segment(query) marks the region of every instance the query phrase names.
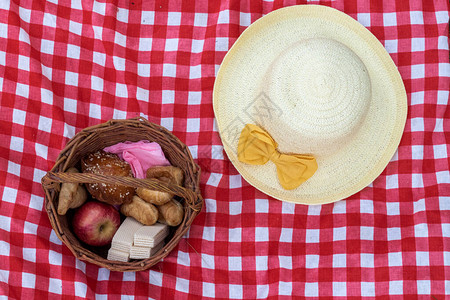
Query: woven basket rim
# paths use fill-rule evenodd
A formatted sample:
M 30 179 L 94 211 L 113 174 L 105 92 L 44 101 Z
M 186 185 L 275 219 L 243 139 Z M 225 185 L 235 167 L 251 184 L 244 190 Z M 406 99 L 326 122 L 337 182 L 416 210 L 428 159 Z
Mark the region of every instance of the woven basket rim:
M 194 161 L 188 147 L 167 129 L 142 117 L 118 120 L 114 119 L 92 126 L 83 129 L 72 137 L 60 152 L 52 168 L 42 179 L 42 185 L 45 194 L 44 198 L 45 208 L 53 229 L 58 237 L 69 249 L 76 258 L 86 261 L 113 271 L 139 271 L 148 269 L 162 260 L 173 250 L 190 227 L 193 221 L 202 209 L 204 202 L 200 190 L 200 168 Z M 144 186 L 151 189 L 163 191 L 170 191 L 184 199 L 183 204 L 185 211 L 185 215 L 181 224 L 177 227 L 171 239 L 153 256 L 148 259 L 138 260 L 127 262 L 110 261 L 88 249 L 84 248 L 82 244 L 73 241 L 73 234 L 71 234 L 66 216 L 58 216 L 56 208 L 60 182 L 87 182 L 99 179 L 118 184 L 123 184 L 133 186 Z M 92 139 L 101 139 L 101 133 L 112 131 L 134 129 L 153 134 L 164 141 L 163 150 L 175 151 L 175 154 L 185 158 L 186 169 L 182 169 L 185 173 L 185 184 L 189 182 L 189 186 L 181 187 L 161 182 L 157 180 L 119 177 L 100 176 L 96 175 L 90 176 L 86 173 L 70 174 L 62 172 L 71 167 L 70 163 L 74 156 L 75 150 L 79 149 L 80 145 L 84 146 Z M 164 149 L 167 146 L 173 147 Z

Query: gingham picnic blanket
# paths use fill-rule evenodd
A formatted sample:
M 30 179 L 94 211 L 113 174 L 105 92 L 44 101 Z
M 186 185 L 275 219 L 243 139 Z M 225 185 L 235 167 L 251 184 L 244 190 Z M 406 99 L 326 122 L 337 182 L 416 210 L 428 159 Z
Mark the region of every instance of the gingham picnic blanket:
M 450 81 L 449 46 L 449 2 L 445 0 L 380 1 L 369 0 L 299 1 L 297 4 L 323 4 L 345 12 L 369 29 L 385 47 L 398 67 L 407 90 L 409 109 L 407 123 L 398 151 L 382 174 L 367 188 L 343 201 L 319 206 L 308 206 L 278 201 L 260 192 L 244 181 L 225 155 L 214 119 L 212 96 L 215 75 L 227 51 L 246 27 L 259 18 L 275 9 L 296 4 L 294 1 L 178 1 L 106 0 L 0 0 L 0 254 L 0 294 L 10 299 L 109 298 L 138 299 L 142 298 L 167 299 L 208 298 L 237 299 L 309 297 L 443 299 L 450 297 L 450 112 L 448 108 Z M 112 119 L 130 118 L 142 116 L 169 129 L 188 146 L 194 158 L 202 169 L 201 188 L 206 203 L 188 233 L 165 259 L 147 271 L 132 273 L 114 272 L 77 260 L 55 235 L 45 211 L 41 177 L 53 166 L 58 155 L 69 139 L 82 129 Z

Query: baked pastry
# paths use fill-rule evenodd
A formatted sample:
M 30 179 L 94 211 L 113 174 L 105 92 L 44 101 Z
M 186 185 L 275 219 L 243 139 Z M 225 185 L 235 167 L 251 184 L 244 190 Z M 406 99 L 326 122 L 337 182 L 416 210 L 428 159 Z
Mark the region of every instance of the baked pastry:
M 82 205 L 87 199 L 87 193 L 85 188 L 82 184 L 65 182 L 61 184 L 61 189 L 59 195 L 58 206 L 57 211 L 59 215 L 65 215 L 69 208 L 76 208 Z M 80 173 L 77 169 L 71 166 L 65 173 Z
M 132 171 L 130 165 L 126 162 L 122 160 L 115 154 L 105 152 L 100 150 L 85 157 L 81 160 L 82 172 L 87 173 L 116 176 L 126 176 L 133 177 Z M 135 189 L 131 187 L 101 183 L 95 183 L 93 184 L 86 184 L 87 189 L 94 199 L 114 205 L 119 205 L 125 203 L 131 202 L 132 198 L 135 194 Z
M 183 219 L 184 215 L 184 210 L 182 204 L 177 201 L 173 199 L 168 202 L 160 206 L 157 206 L 159 212 L 158 219 L 159 222 L 171 226 L 176 226 L 180 224 Z
M 130 203 L 126 203 L 121 205 L 120 209 L 121 213 L 128 217 L 132 217 L 141 223 L 145 225 L 153 225 L 158 219 L 158 209 L 154 205 L 143 200 L 135 195 Z
M 182 185 L 184 176 L 183 171 L 179 168 L 172 166 L 158 166 L 147 169 L 147 179 L 153 178 L 164 182 L 173 184 L 178 185 Z M 170 193 L 163 192 L 142 188 L 137 188 L 136 193 L 144 200 L 150 203 L 157 205 L 161 205 L 166 203 L 171 200 L 174 195 Z

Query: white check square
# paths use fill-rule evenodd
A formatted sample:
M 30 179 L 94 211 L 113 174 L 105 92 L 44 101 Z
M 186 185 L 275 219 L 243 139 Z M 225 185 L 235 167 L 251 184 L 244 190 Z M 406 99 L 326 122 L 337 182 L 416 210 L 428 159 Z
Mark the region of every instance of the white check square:
M 284 268 L 289 270 L 292 269 L 292 257 L 290 256 L 279 256 L 279 266 L 280 268 Z
M 346 282 L 333 282 L 333 295 L 336 296 L 345 296 L 347 295 L 347 291 Z
M 215 298 L 215 285 L 214 283 L 204 282 L 203 281 L 202 286 L 203 293 L 202 295 L 206 297 Z
M 360 229 L 360 236 L 361 240 L 368 240 L 372 241 L 374 237 L 374 229 L 373 227 L 361 226 Z
M 210 186 L 218 187 L 219 184 L 223 176 L 221 175 L 223 174 L 215 173 L 210 173 L 210 175 L 207 182 L 207 185 L 212 185 Z M 207 208 L 208 210 L 208 205 Z
M 137 64 L 138 70 L 138 75 L 142 77 L 149 77 L 150 75 L 150 64 Z
M 411 145 L 412 155 L 412 159 L 422 160 L 424 156 L 423 157 L 424 153 L 423 155 L 424 148 L 423 145 L 413 145 L 412 147 Z
M 186 131 L 189 132 L 199 132 L 200 130 L 200 118 L 189 118 L 191 119 L 187 119 L 187 126 Z
M 136 99 L 139 100 L 147 102 L 149 101 L 149 91 L 145 89 L 143 89 L 139 87 L 137 87 L 136 94 Z
M 411 11 L 410 14 L 410 19 L 411 25 L 418 24 L 424 24 L 423 19 L 423 12 L 421 11 Z
M 333 268 L 345 268 L 346 266 L 346 254 L 333 254 L 333 261 L 332 259 Z
M 258 242 L 267 242 L 269 239 L 269 229 L 266 227 L 256 227 L 255 230 L 255 241 Z
M 434 157 L 436 159 L 446 159 L 448 156 L 447 146 L 446 144 L 443 144 L 439 145 L 433 145 Z
M 116 70 L 121 71 L 125 71 L 125 59 L 121 57 L 113 56 L 113 63 Z
M 173 130 L 173 118 L 161 118 L 161 120 L 160 125 L 171 131 Z
M 177 51 L 178 47 L 178 39 L 172 38 L 174 39 L 166 39 L 165 47 L 165 51 Z
M 31 10 L 29 9 L 27 9 L 21 6 L 19 6 L 19 16 L 24 22 L 29 23 L 30 23 L 31 17 Z
M 318 267 L 319 263 L 319 255 L 305 255 L 305 267 L 310 269 L 314 269 Z
M 402 252 L 389 252 L 388 255 L 388 265 L 391 267 L 398 266 L 402 266 L 403 262 L 402 256 Z
M 240 12 L 240 16 L 239 21 L 240 26 L 247 27 L 251 24 L 251 13 L 248 13 Z
M 8 161 L 8 163 L 7 172 L 14 175 L 18 177 L 20 177 L 21 169 L 20 165 L 15 163 L 11 161 Z M 9 201 L 15 201 L 15 199 L 9 199 L 5 201 Z M 2 200 L 4 201 L 6 200 Z M 5 192 L 4 193 L 5 195 Z
M 229 256 L 228 259 L 228 265 L 229 271 L 242 271 L 242 258 L 238 256 Z
M 420 223 L 415 225 L 414 224 L 414 229 L 416 239 L 418 237 L 428 237 L 428 225 L 425 223 Z
M 318 229 L 306 229 L 306 243 L 318 243 L 320 240 L 320 230 Z
M 450 91 L 440 90 L 439 90 L 437 94 L 437 104 L 446 105 L 448 104 L 449 96 Z
M 316 282 L 306 282 L 305 285 L 305 296 L 308 297 L 318 297 L 319 293 L 318 288 L 318 283 Z
M 114 40 L 115 44 L 119 45 L 123 47 L 126 47 L 127 38 L 128 37 L 116 31 L 115 34 L 115 38 Z
M 23 248 L 23 259 L 27 261 L 34 262 L 36 262 L 36 249 L 34 248 Z M 1 217 L 0 219 L 1 221 Z
M 217 24 L 228 24 L 230 19 L 229 16 L 229 10 L 223 10 L 219 12 L 218 21 L 217 19 Z
M 281 242 L 292 243 L 293 237 L 293 228 L 281 228 L 281 232 L 279 240 Z
M 128 94 L 127 85 L 125 84 L 116 83 L 116 89 L 115 93 L 116 97 L 127 98 L 128 96 Z
M 197 79 L 201 78 L 201 65 L 196 65 L 198 66 L 190 66 L 189 78 L 192 79 Z
M 257 285 L 256 288 L 257 294 L 256 298 L 259 299 L 267 299 L 268 294 L 269 290 L 269 285 L 267 284 L 263 285 Z
M 128 11 L 127 9 L 119 8 L 118 6 L 116 16 L 117 21 L 124 22 L 124 23 L 128 23 Z
M 176 285 L 175 287 L 177 291 L 180 291 L 185 293 L 189 293 L 189 281 L 185 279 L 176 277 Z
M 170 77 L 176 77 L 176 64 L 163 64 L 163 76 Z
M 412 176 L 412 187 L 415 188 L 422 188 L 424 187 L 423 180 L 423 175 L 421 174 L 411 174 Z
M 216 37 L 215 46 L 215 50 L 218 51 L 228 51 L 228 45 L 229 39 L 226 37 Z
M 255 212 L 258 213 L 268 213 L 269 209 L 269 203 L 267 199 L 255 199 Z
M 203 51 L 204 41 L 205 40 L 197 40 L 193 39 L 192 42 L 191 49 L 192 53 L 201 53 Z
M 397 25 L 397 21 L 396 14 L 395 12 L 393 13 L 384 13 L 383 16 L 383 22 L 384 26 L 395 26 Z
M 242 228 L 230 228 L 228 232 L 229 232 L 229 242 L 241 242 L 242 240 Z
M 30 58 L 26 56 L 20 55 L 18 57 L 18 68 L 25 71 L 30 71 Z
M 52 250 L 50 250 L 49 253 L 49 264 L 54 265 L 61 266 L 62 264 L 62 254 L 54 251 Z
M 357 21 L 362 24 L 362 25 L 366 27 L 370 27 L 371 24 L 370 13 L 358 13 L 357 16 Z
M 205 226 L 203 230 L 203 239 L 209 241 L 214 241 L 215 239 L 215 227 L 213 227 Z
M 38 129 L 49 133 L 51 132 L 52 124 L 52 119 L 45 117 L 41 115 L 39 118 Z
M 398 174 L 394 174 L 392 175 L 387 175 L 386 178 L 386 189 L 397 189 L 399 187 Z
M 140 38 L 139 41 L 139 51 L 151 51 L 152 47 L 152 38 Z
M 425 64 L 417 64 L 415 65 L 411 65 L 411 79 L 417 79 L 424 78 L 425 76 Z
M 22 274 L 22 287 L 27 288 L 35 289 L 36 287 L 36 275 L 31 273 L 27 273 L 25 272 L 23 273 Z
M 55 278 L 49 278 L 49 283 L 48 290 L 49 292 L 61 295 L 62 293 L 62 280 Z
M 206 13 L 195 13 L 194 18 L 194 26 L 202 27 L 206 27 L 208 22 L 208 14 Z
M 65 74 L 65 84 L 67 85 L 78 86 L 78 73 L 66 71 Z
M 387 52 L 390 53 L 397 53 L 398 51 L 398 40 L 385 40 L 385 41 L 384 45 Z
M 234 189 L 241 188 L 242 186 L 242 179 L 241 175 L 230 175 L 229 178 L 229 187 L 230 189 Z
M 373 282 L 361 282 L 361 296 L 366 297 L 374 297 L 375 295 L 375 283 Z
M 201 104 L 202 94 L 203 93 L 199 91 L 197 92 L 192 91 L 188 92 L 188 104 L 191 105 L 197 105 Z
M 15 151 L 22 152 L 23 152 L 24 143 L 24 139 L 20 137 L 12 136 L 11 135 L 10 148 L 10 149 Z
M 142 11 L 141 18 L 141 23 L 144 24 L 149 25 L 154 24 L 155 11 Z
M 396 281 L 392 280 L 390 281 L 389 282 L 389 295 L 402 295 L 403 293 L 403 281 Z
M 163 90 L 162 93 L 162 103 L 165 104 L 173 104 L 175 99 L 175 91 L 173 90 Z
M 450 183 L 450 171 L 446 170 L 448 171 L 444 171 L 436 172 L 436 177 L 437 183 Z M 449 201 L 450 203 L 450 200 L 446 200 Z
M 80 23 L 72 21 L 69 21 L 69 31 L 73 33 L 81 36 L 82 34 L 82 26 L 84 26 Z
M 241 285 L 234 284 L 230 284 L 229 287 L 229 298 L 232 299 L 242 299 L 243 297 L 243 286 Z
M 429 252 L 421 251 L 416 251 L 416 265 L 419 266 L 430 266 L 430 263 Z
M 10 231 L 11 225 L 11 218 L 9 217 L 0 215 L 0 229 L 7 231 Z M 3 201 L 12 203 L 16 203 L 14 202 L 10 202 L 16 200 L 13 198 L 14 199 L 9 199 L 9 201 L 6 201 L 5 196 L 4 196 L 2 200 Z M 28 260 L 26 256 L 24 254 L 24 259 L 26 259 Z M 24 252 L 25 254 L 25 249 L 30 249 L 28 248 L 24 248 Z M 1 253 L 1 248 L 0 251 Z M 35 250 L 34 248 L 33 250 Z M 5 188 L 6 190 L 6 187 Z M 8 254 L 9 256 L 9 253 Z M 35 260 L 35 257 L 34 258 Z
M 412 52 L 419 51 L 424 51 L 425 49 L 425 38 L 411 38 L 411 48 Z
M 29 96 L 29 86 L 25 84 L 17 83 L 16 86 L 16 95 L 21 96 L 25 98 L 28 98 Z
M 214 270 L 215 268 L 214 256 L 212 255 L 202 253 L 201 255 L 202 261 L 202 268 L 210 269 Z
M 168 14 L 167 25 L 172 26 L 179 26 L 181 23 L 181 12 L 168 12 Z
M 361 253 L 360 255 L 360 259 L 361 267 L 372 268 L 374 267 L 374 254 L 370 253 Z
M 106 58 L 106 54 L 94 51 L 93 54 L 93 62 L 101 66 L 105 66 Z
M 86 284 L 81 282 L 76 281 L 74 282 L 75 290 L 75 296 L 85 298 L 86 296 L 87 290 L 87 286 Z
M 417 280 L 417 293 L 420 295 L 430 295 L 431 291 L 431 282 L 428 280 Z

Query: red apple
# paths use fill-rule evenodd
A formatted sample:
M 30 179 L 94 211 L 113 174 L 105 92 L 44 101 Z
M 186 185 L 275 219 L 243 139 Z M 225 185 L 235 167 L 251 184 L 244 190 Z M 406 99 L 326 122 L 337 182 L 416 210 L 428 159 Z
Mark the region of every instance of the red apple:
M 89 201 L 76 210 L 72 222 L 74 232 L 79 239 L 89 245 L 94 246 L 102 246 L 110 243 L 115 233 L 120 225 L 120 215 L 117 209 L 111 205 L 97 201 Z

